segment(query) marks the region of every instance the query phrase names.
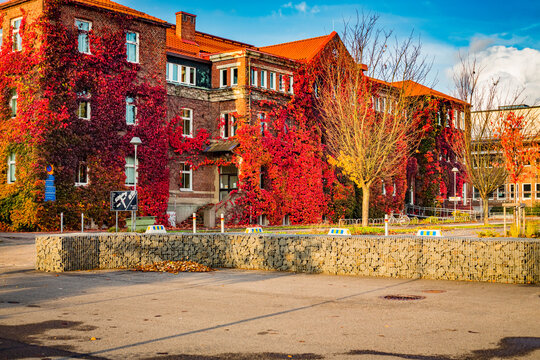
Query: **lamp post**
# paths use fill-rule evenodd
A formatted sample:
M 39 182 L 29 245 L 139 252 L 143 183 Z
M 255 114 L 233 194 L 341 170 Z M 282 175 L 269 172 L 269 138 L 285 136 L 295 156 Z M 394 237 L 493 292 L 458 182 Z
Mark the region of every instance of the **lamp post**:
M 454 174 L 454 222 L 456 221 L 456 217 L 457 199 L 457 187 L 456 180 L 457 174 L 459 171 L 460 170 L 455 167 L 451 170 Z
M 130 144 L 134 145 L 134 191 L 137 196 L 137 186 L 138 178 L 137 174 L 138 170 L 137 151 L 137 147 L 143 143 L 139 137 L 133 137 L 130 142 Z M 136 227 L 136 211 L 132 211 L 132 232 L 134 232 Z

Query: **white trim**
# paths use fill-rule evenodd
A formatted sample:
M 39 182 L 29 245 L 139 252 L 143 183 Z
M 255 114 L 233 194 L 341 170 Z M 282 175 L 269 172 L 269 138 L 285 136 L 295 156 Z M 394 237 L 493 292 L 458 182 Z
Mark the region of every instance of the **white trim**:
M 183 137 L 192 138 L 193 136 L 193 110 L 189 108 L 182 108 L 180 118 L 182 119 Z M 190 127 L 189 132 L 189 134 L 185 134 L 185 127 L 184 129 L 185 124 L 185 120 L 189 120 Z M 189 116 L 185 117 L 184 116 L 183 112 L 185 111 L 189 111 Z
M 219 88 L 224 88 L 228 87 L 227 76 L 228 70 L 226 69 L 220 69 L 219 72 L 220 77 Z M 225 80 L 225 84 L 224 85 L 223 80 Z
M 12 152 L 8 154 L 8 159 L 7 166 L 8 164 L 7 179 L 7 184 L 12 184 L 16 182 L 16 153 Z M 13 180 L 10 179 L 13 178 Z
M 125 159 L 125 173 L 126 177 L 125 184 L 127 186 L 134 186 L 137 181 L 138 177 L 138 172 L 136 169 L 136 167 L 138 171 L 138 167 L 139 160 L 138 162 L 138 158 L 136 162 L 134 156 L 126 156 Z M 127 169 L 129 168 L 133 168 L 134 176 L 134 182 L 132 183 L 128 183 Z M 133 159 L 133 163 L 132 164 L 128 164 L 128 159 Z
M 78 114 L 78 118 L 80 119 L 89 121 L 91 118 L 91 104 L 89 99 L 81 99 L 83 100 L 79 100 Z M 81 105 L 82 103 L 86 103 L 86 109 L 87 117 L 82 117 L 81 114 L 80 109 L 81 111 Z
M 277 77 L 275 72 L 270 72 L 269 85 L 269 89 L 272 90 L 277 91 L 277 86 L 276 81 L 277 83 Z
M 78 37 L 79 36 L 81 32 L 86 32 L 86 37 L 88 44 L 88 50 L 86 51 L 80 51 L 79 46 L 79 39 L 77 36 L 77 44 L 77 48 L 80 54 L 81 53 L 91 55 L 91 51 L 89 33 L 91 32 L 92 28 L 92 22 L 88 20 L 86 20 L 75 18 L 75 26 L 77 30 L 77 35 Z M 89 25 L 87 30 L 80 30 L 78 25 L 77 22 L 86 23 Z
M 239 62 L 235 62 L 237 63 L 233 63 L 222 65 L 220 65 L 216 66 L 216 69 L 221 70 L 221 69 L 225 69 L 233 67 L 238 67 L 242 64 Z
M 250 86 L 254 87 L 258 87 L 258 70 L 251 68 L 250 71 Z
M 523 183 L 522 186 L 522 199 L 527 200 L 528 200 L 533 198 L 532 193 L 533 195 L 533 188 L 532 183 Z M 525 185 L 529 185 L 530 187 L 530 191 L 528 191 L 529 195 L 528 197 L 525 197 L 526 192 L 525 189 Z
M 236 118 L 230 114 L 237 112 L 234 110 L 232 111 L 226 111 L 221 113 L 220 118 L 221 125 L 220 126 L 220 137 L 224 139 L 227 139 L 232 137 L 236 135 L 236 132 L 232 123 L 231 120 L 232 119 L 236 120 Z M 226 138 L 225 135 L 225 127 L 228 127 L 228 135 Z M 227 121 L 225 123 L 225 115 L 228 115 Z
M 17 35 L 18 40 L 19 38 L 20 40 L 20 48 L 15 48 L 14 46 L 18 43 L 15 41 L 13 41 L 12 49 L 15 52 L 22 51 L 23 48 L 22 43 L 22 37 L 20 34 L 20 28 L 22 24 L 22 17 L 18 17 L 11 20 L 10 25 L 11 25 L 12 33 L 11 35 L 13 40 L 14 40 Z M 14 23 L 15 23 L 20 20 L 19 27 L 15 29 L 14 27 Z
M 189 187 L 187 188 L 183 188 L 179 186 L 179 190 L 184 192 L 187 191 L 193 191 L 193 171 L 192 166 L 185 163 L 186 162 L 182 162 L 180 163 L 181 167 L 179 173 L 182 178 L 184 174 L 188 174 L 189 176 Z M 186 166 L 189 166 L 189 170 L 184 170 L 185 165 Z
M 269 73 L 265 70 L 260 70 L 261 75 L 260 80 L 260 87 L 266 89 L 267 89 L 268 85 L 268 76 L 266 75 Z
M 127 30 L 126 32 L 126 58 L 127 62 L 138 64 L 140 63 L 140 56 L 139 52 L 140 46 L 140 35 L 138 32 Z M 127 51 L 128 45 L 135 45 L 136 50 L 135 53 L 135 61 L 131 61 L 129 60 Z M 135 42 L 129 41 L 127 38 L 128 33 L 129 34 L 135 34 L 136 38 Z
M 238 81 L 239 73 L 238 67 L 233 67 L 232 69 L 231 67 L 230 76 L 231 77 L 230 82 L 231 86 L 236 86 L 238 85 Z M 236 70 L 236 82 L 234 79 L 234 74 Z
M 126 106 L 126 110 L 125 117 L 126 125 L 131 125 L 129 126 L 137 125 L 137 111 L 136 100 L 134 97 L 126 96 L 125 101 Z M 134 112 L 133 117 L 134 115 L 133 122 L 134 123 L 128 123 L 128 106 L 132 106 L 134 108 Z M 132 99 L 132 102 L 129 102 L 128 99 Z
M 13 95 L 11 96 L 9 105 L 11 112 L 11 118 L 15 118 L 17 116 L 18 108 L 18 94 L 17 89 L 14 89 L 13 91 Z M 16 100 L 15 105 L 15 109 L 13 109 L 13 102 L 14 98 Z
M 78 187 L 86 186 L 90 183 L 89 178 L 89 170 L 88 166 L 83 163 L 85 162 L 79 162 L 77 165 L 76 173 L 76 177 L 75 186 Z M 86 177 L 85 182 L 80 182 L 80 169 L 81 165 L 84 165 L 86 168 Z

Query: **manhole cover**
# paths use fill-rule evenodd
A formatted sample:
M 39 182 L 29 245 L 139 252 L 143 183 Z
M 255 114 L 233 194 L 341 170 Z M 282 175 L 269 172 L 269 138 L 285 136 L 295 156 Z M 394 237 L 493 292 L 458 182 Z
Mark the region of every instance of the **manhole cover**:
M 383 297 L 384 299 L 389 300 L 409 301 L 412 300 L 421 300 L 426 298 L 424 296 L 412 295 L 388 295 Z
M 425 293 L 436 294 L 442 293 L 444 293 L 447 291 L 443 290 L 425 290 L 421 292 Z

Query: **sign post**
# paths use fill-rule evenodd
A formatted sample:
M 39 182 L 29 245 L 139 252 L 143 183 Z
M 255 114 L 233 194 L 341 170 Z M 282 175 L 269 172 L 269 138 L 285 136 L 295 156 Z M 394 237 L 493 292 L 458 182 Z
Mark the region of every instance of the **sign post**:
M 134 226 L 133 218 L 133 214 L 138 210 L 138 195 L 136 191 L 112 191 L 111 194 L 110 205 L 111 203 L 111 211 L 116 211 L 116 231 L 118 231 L 118 212 L 122 211 L 127 212 L 131 212 L 132 216 L 132 231 L 135 231 Z

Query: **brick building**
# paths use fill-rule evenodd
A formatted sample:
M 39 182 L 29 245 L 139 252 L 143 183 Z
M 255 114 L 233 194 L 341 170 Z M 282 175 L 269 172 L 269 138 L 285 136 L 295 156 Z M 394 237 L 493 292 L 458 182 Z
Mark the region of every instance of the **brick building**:
M 154 130 L 174 118 L 180 118 L 184 137 L 194 137 L 200 129 L 206 129 L 214 140 L 204 151 L 206 157 L 227 157 L 235 147 L 236 117 L 247 118 L 250 123 L 265 126 L 266 113 L 257 103 L 261 100 L 269 100 L 284 104 L 293 96 L 294 75 L 299 66 L 312 61 L 333 47 L 342 45 L 338 33 L 271 46 L 260 47 L 200 32 L 196 27 L 196 15 L 183 12 L 176 13 L 175 25 L 108 0 L 11 0 L 0 4 L 2 23 L 0 42 L 4 42 L 1 56 L 10 56 L 26 44 L 21 28 L 42 16 L 50 4 L 54 3 L 60 22 L 77 36 L 61 44 L 67 47 L 75 46 L 84 59 L 92 57 L 94 47 L 103 45 L 94 38 L 108 33 L 122 31 L 125 35 L 123 47 L 125 65 L 136 70 L 136 78 L 115 101 L 105 98 L 118 95 L 110 93 L 103 94 L 103 104 L 108 105 L 100 108 L 99 96 L 82 89 L 72 89 L 78 94 L 76 99 L 67 104 L 74 118 L 71 123 L 82 123 L 90 129 L 115 117 L 115 131 L 102 135 L 104 148 L 119 146 L 104 155 L 99 147 L 90 146 L 76 155 L 70 155 L 67 148 L 59 151 L 66 157 L 48 157 L 40 163 L 53 163 L 61 170 L 56 175 L 66 194 L 70 193 L 69 187 L 88 188 L 90 194 L 101 180 L 90 164 L 100 163 L 103 157 L 120 155 L 122 164 L 109 171 L 121 171 L 124 179 L 122 186 L 131 188 L 137 178 L 148 186 L 140 189 L 147 202 L 162 195 L 151 193 L 154 169 L 148 154 L 145 130 Z M 230 192 L 238 188 L 238 170 L 233 166 L 206 166 L 193 170 L 184 159 L 169 149 L 167 171 L 168 211 L 175 214 L 176 222 L 184 220 L 193 212 L 210 204 L 217 204 L 228 198 Z M 7 145 L 2 151 L 7 160 L 0 169 L 5 175 L 0 185 L 0 197 L 14 193 L 13 183 L 36 180 L 19 178 L 19 169 L 27 164 Z M 145 84 L 163 92 L 166 114 L 146 114 L 143 95 L 139 98 L 129 93 L 129 86 Z M 129 140 L 135 134 L 143 139 L 137 172 Z M 462 114 L 469 108 L 452 97 L 446 110 Z M 204 222 L 213 226 L 216 207 L 210 207 Z M 447 95 L 419 86 L 420 91 L 428 91 L 430 96 L 441 96 L 448 101 Z M 17 107 L 17 93 L 6 100 L 12 110 Z M 153 121 L 144 127 L 139 121 L 143 113 Z M 87 196 L 84 201 L 95 202 L 96 197 Z M 100 223 L 110 224 L 106 215 Z M 105 189 L 100 188 L 100 197 L 105 196 Z M 82 134 L 77 141 L 88 140 Z M 428 94 L 418 93 L 410 96 L 423 96 Z M 108 114 L 111 105 L 116 111 Z M 45 49 L 52 53 L 59 49 Z M 414 200 L 414 182 L 411 195 Z M 92 86 L 97 86 L 98 78 Z

